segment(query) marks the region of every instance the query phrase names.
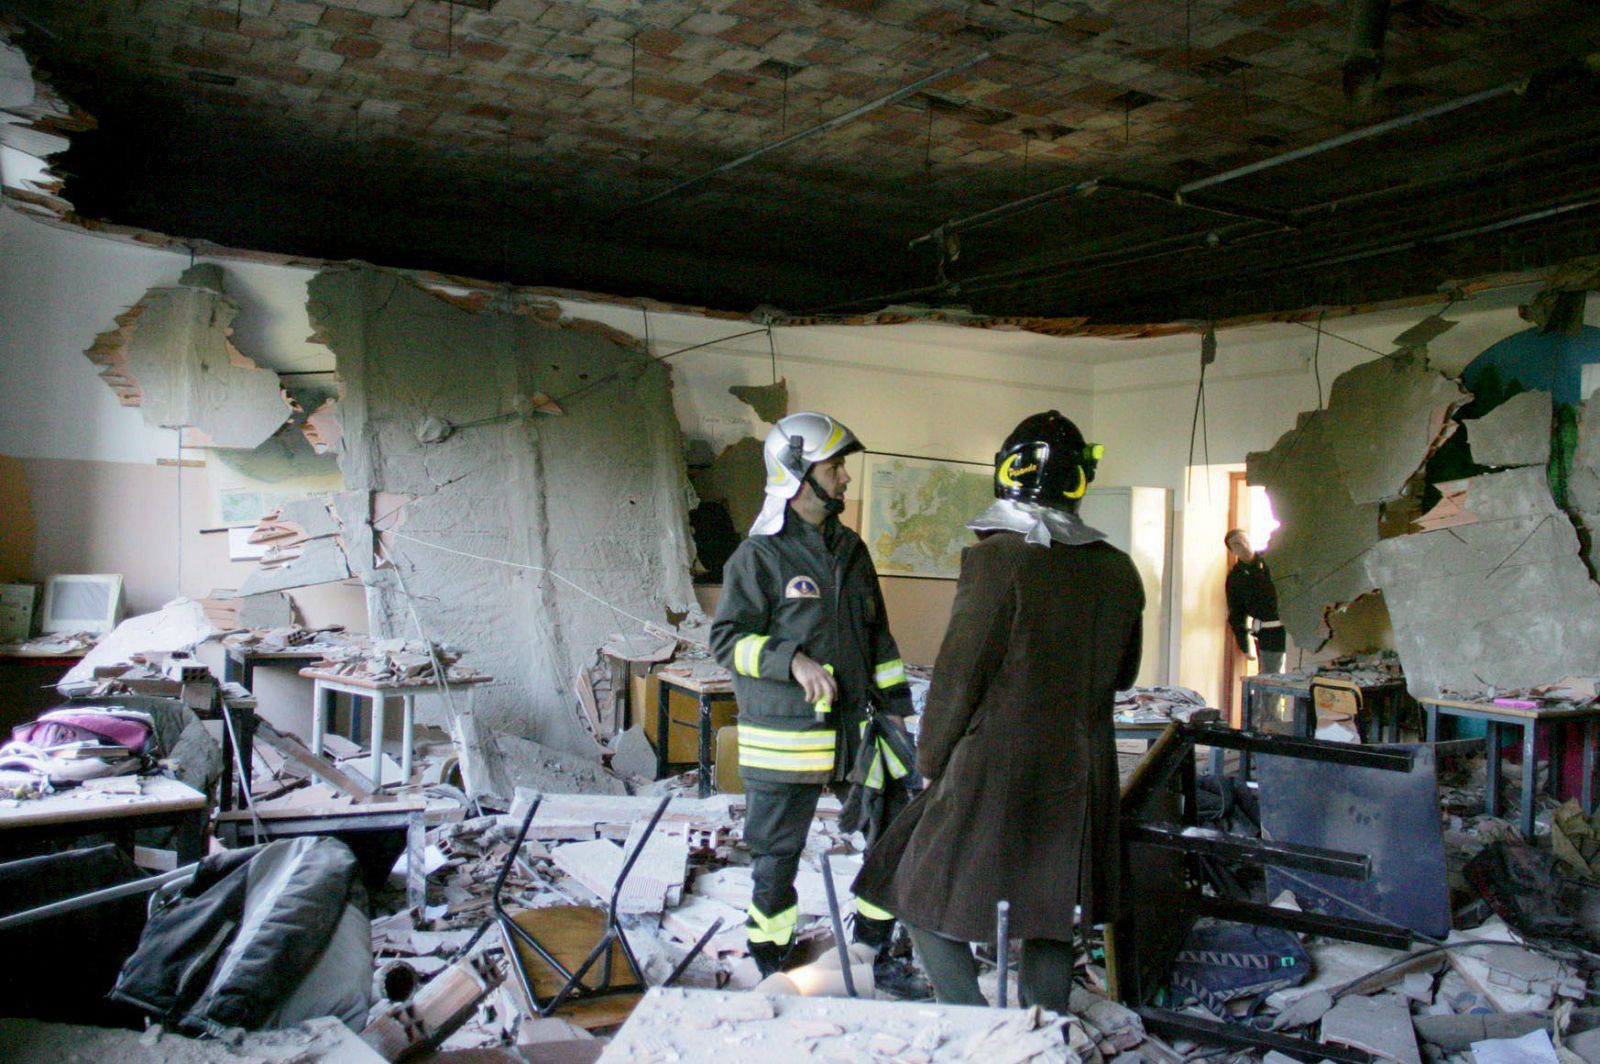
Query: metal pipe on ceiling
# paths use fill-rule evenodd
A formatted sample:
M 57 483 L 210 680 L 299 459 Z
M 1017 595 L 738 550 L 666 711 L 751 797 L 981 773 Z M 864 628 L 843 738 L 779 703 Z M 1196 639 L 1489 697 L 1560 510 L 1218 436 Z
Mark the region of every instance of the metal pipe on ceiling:
M 1345 133 L 1296 149 L 1181 185 L 1177 190 L 1178 196 L 1232 181 L 1238 178 L 1315 155 L 1471 106 L 1517 92 L 1521 83 L 1508 83 L 1441 103 L 1419 111 Z
M 899 101 L 945 78 L 965 71 L 990 58 L 991 53 L 986 51 L 978 53 L 969 59 L 918 80 L 892 92 L 830 119 L 736 158 L 622 208 L 624 212 L 640 209 L 689 188 L 816 134 L 836 128 L 881 108 Z
M 1493 88 L 1445 102 L 1420 111 L 1346 133 L 1227 171 L 1189 182 L 1167 195 L 1150 187 L 1108 178 L 1094 178 L 1058 186 L 942 225 L 910 241 L 911 247 L 967 229 L 990 224 L 1068 196 L 1089 194 L 1101 187 L 1167 198 L 1181 207 L 1190 207 L 1213 213 L 1230 215 L 1292 228 L 1289 212 L 1275 212 L 1211 200 L 1186 199 L 1193 192 L 1228 182 L 1240 177 L 1308 157 L 1518 91 L 1520 83 L 1507 83 Z
M 1262 276 L 1283 275 L 1402 252 L 1426 245 L 1441 245 L 1483 234 L 1540 222 L 1565 214 L 1600 207 L 1600 199 L 1591 198 L 1539 208 L 1487 224 L 1440 232 L 1441 226 L 1401 240 L 1367 248 L 1353 253 L 1319 259 L 1308 255 L 1280 264 Z M 1172 283 L 1155 287 L 1153 292 L 1163 292 L 1204 284 L 1212 285 L 1227 282 L 1250 273 L 1250 266 L 1204 275 L 1193 273 L 1180 277 L 1166 276 Z M 1071 284 L 1073 274 L 1065 273 L 1036 282 L 1036 291 L 1057 291 Z M 1106 279 L 1088 290 L 1090 294 L 1081 298 L 1091 300 L 1103 298 L 1102 293 L 1117 286 L 1117 279 Z M 1168 252 L 1138 256 L 1116 264 L 1120 267 L 1142 263 Z
M 1040 207 L 1054 200 L 1074 196 L 1088 196 L 1102 188 L 1161 200 L 1178 207 L 1269 224 L 1285 228 L 1293 228 L 1295 224 L 1288 213 L 1227 203 L 1210 199 L 1177 199 L 1170 191 L 1139 183 L 1101 177 L 1060 185 L 964 218 L 948 222 L 910 241 L 908 248 L 933 240 L 938 240 L 967 229 L 987 225 Z
M 1070 196 L 1091 194 L 1100 186 L 1100 179 L 1090 179 L 1048 189 L 961 219 L 948 222 L 910 241 L 907 247 L 913 247 L 928 241 L 942 238 L 965 229 L 989 224 L 1043 205 L 1053 200 Z

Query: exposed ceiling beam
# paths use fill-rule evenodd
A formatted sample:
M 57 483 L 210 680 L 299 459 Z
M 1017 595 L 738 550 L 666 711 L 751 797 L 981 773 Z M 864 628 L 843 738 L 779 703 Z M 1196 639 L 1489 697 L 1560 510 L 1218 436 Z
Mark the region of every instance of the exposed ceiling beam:
M 1402 128 L 1460 109 L 1518 92 L 1521 83 L 1507 83 L 1483 91 L 1447 101 L 1419 111 L 1355 130 L 1286 152 L 1181 185 L 1177 190 L 1179 196 L 1232 181 L 1238 178 L 1269 169 Z

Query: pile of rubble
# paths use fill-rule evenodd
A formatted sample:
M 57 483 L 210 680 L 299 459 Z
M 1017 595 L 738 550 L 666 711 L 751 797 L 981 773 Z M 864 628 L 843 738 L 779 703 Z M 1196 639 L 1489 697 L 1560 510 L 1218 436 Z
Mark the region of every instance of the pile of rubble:
M 1581 708 L 1594 704 L 1600 684 L 1600 678 L 1592 677 L 1567 676 L 1557 682 L 1525 688 L 1462 691 L 1446 688 L 1443 693 L 1448 698 L 1514 708 Z
M 1295 679 L 1308 680 L 1317 675 L 1332 675 L 1350 680 L 1363 687 L 1375 686 L 1388 681 L 1405 679 L 1400 660 L 1394 651 L 1386 650 L 1376 653 L 1347 655 L 1305 666 L 1299 669 L 1285 672 L 1284 676 Z
M 1116 693 L 1113 720 L 1118 724 L 1144 724 L 1178 722 L 1201 722 L 1218 719 L 1221 712 L 1208 706 L 1202 695 L 1192 689 L 1176 686 L 1155 686 L 1151 687 L 1137 687 Z
M 728 993 L 690 998 L 692 1018 L 684 1024 L 672 1019 L 684 991 L 654 990 L 601 1060 L 692 1059 L 708 1046 L 730 1041 L 753 1052 L 767 1035 L 807 1047 L 821 1059 L 970 1060 L 969 1049 L 1016 1061 L 1106 1061 L 1148 1041 L 1137 1014 L 1085 988 L 1075 994 L 1070 1018 L 1032 1011 L 993 1013 L 925 1004 L 882 1012 L 883 997 L 809 1004 L 803 999 L 771 999 L 746 951 L 744 917 L 751 895 L 750 856 L 742 841 L 743 797 L 725 794 L 704 800 L 672 795 L 617 898 L 619 921 L 648 984 L 658 986 L 684 965 L 673 986 Z M 660 798 L 580 794 L 543 795 L 520 850 L 512 850 L 534 794 L 521 790 L 510 811 L 430 826 L 423 855 L 426 890 L 424 903 L 374 918 L 375 990 L 368 1040 L 375 1045 L 387 1017 L 431 980 L 467 969 L 477 971 L 478 1002 L 441 1044 L 442 1050 L 466 1050 L 593 1038 L 581 1026 L 604 1030 L 619 1022 L 614 1012 L 589 1019 L 580 1009 L 563 1020 L 539 1019 L 512 971 L 507 940 L 493 920 L 496 883 L 507 912 L 568 906 L 606 909 L 626 856 L 638 847 Z M 827 853 L 841 910 L 854 911 L 849 887 L 859 868 L 864 839 L 838 830 L 836 799 L 824 798 L 807 840 L 797 881 L 800 914 L 799 948 L 822 968 L 835 956 L 821 857 Z M 686 792 L 691 783 L 679 777 L 663 790 Z M 1159 1052 L 1152 1059 L 1174 1064 L 1177 1054 Z
M 464 652 L 448 645 L 418 640 L 351 637 L 326 647 L 324 660 L 313 663 L 310 668 L 318 672 L 369 684 L 423 686 L 438 683 L 440 669 L 449 683 L 470 682 L 481 676 L 476 670 L 456 664 Z
M 310 628 L 295 624 L 262 628 L 237 630 L 223 638 L 225 646 L 243 648 L 269 653 L 281 652 L 316 646 L 342 646 L 350 643 L 354 637 L 345 635 L 343 626 L 330 626 Z

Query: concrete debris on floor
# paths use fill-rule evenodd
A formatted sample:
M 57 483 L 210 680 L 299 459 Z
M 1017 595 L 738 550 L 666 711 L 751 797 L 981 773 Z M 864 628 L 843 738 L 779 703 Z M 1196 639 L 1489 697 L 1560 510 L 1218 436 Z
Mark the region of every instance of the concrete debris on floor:
M 967 1006 L 907 1005 L 868 1001 L 795 997 L 755 998 L 723 991 L 655 989 L 647 994 L 629 1022 L 598 1059 L 609 1064 L 649 1064 L 728 1057 L 779 1064 L 791 1062 L 894 1060 L 911 1064 L 981 1060 L 991 1064 L 1014 1064 L 1097 1060 L 1100 1054 L 1080 1020 L 1034 1009 L 1000 1012 Z
M 401 639 L 370 639 L 363 637 L 349 637 L 336 643 L 314 644 L 324 652 L 324 660 L 311 663 L 309 668 L 323 674 L 374 684 L 391 685 L 424 686 L 438 683 L 442 669 L 444 679 L 451 683 L 467 682 L 482 675 L 476 670 L 456 664 L 463 655 L 461 649 L 425 641 Z
M 0 1018 L 0 1043 L 8 1060 L 81 1064 L 114 1061 L 118 1064 L 304 1064 L 315 1060 L 345 1064 L 380 1064 L 384 1059 L 339 1020 L 327 1017 L 307 1021 L 295 1027 L 261 1031 L 223 1030 L 208 1038 L 187 1037 L 154 1026 L 144 1031 L 47 1023 L 24 1019 Z
M 730 1054 L 741 1059 L 1177 1063 L 1212 1053 L 1212 1043 L 1164 1029 L 1105 993 L 1119 978 L 1096 930 L 1088 933 L 1066 1015 L 1029 1009 L 987 1010 L 893 1001 L 875 984 L 871 950 L 846 950 L 859 999 L 846 999 L 821 859 L 827 855 L 839 908 L 849 918 L 866 839 L 839 829 L 840 801 L 824 795 L 800 853 L 796 968 L 763 981 L 747 951 L 744 922 L 752 891 L 751 856 L 743 841 L 744 796 L 729 792 L 700 799 L 697 770 L 656 780 L 655 746 L 645 726 L 659 705 L 660 681 L 715 686 L 727 676 L 700 648 L 662 632 L 606 640 L 574 692 L 602 752 L 590 757 L 500 730 L 486 740 L 515 784 L 503 800 L 465 789 L 460 721 L 414 728 L 408 779 L 394 733 L 377 738 L 384 786 L 374 786 L 372 736 L 326 730 L 319 750 L 255 714 L 256 702 L 239 684 L 221 682 L 194 656 L 197 631 L 215 637 L 219 620 L 196 604 L 178 605 L 115 635 L 79 691 L 191 705 L 248 782 L 213 822 L 218 842 L 230 847 L 298 835 L 332 835 L 356 853 L 370 896 L 371 996 L 362 1051 L 396 1060 L 479 1053 L 510 1061 L 689 1060 Z M 1534 837 L 1484 810 L 1485 758 L 1471 742 L 1438 755 L 1437 823 L 1444 861 L 1429 864 L 1426 884 L 1392 882 L 1370 846 L 1395 810 L 1350 809 L 1352 828 L 1319 843 L 1367 853 L 1375 890 L 1447 897 L 1448 937 L 1399 949 L 1289 930 L 1184 948 L 1185 980 L 1166 975 L 1164 1004 L 1239 1030 L 1235 1059 L 1278 1058 L 1255 1032 L 1299 1038 L 1341 1060 L 1356 1050 L 1390 1064 L 1471 1064 L 1468 1053 L 1517 1064 L 1541 1058 L 1546 1039 L 1559 1064 L 1570 1064 L 1600 1016 L 1590 1014 L 1597 921 L 1582 912 L 1600 861 L 1600 818 L 1543 793 Z M 431 642 L 373 639 L 290 624 L 235 630 L 222 640 L 231 660 L 317 662 L 312 671 L 420 693 L 473 678 L 457 650 Z M 499 917 L 503 919 L 580 958 L 610 932 L 622 983 L 636 961 L 645 997 L 585 997 L 541 1016 L 559 984 L 528 970 L 529 954 Z M 1257 898 L 1286 884 L 1274 907 L 1309 920 L 1325 911 L 1311 871 L 1281 880 L 1238 868 L 1207 881 L 1216 898 Z M 1145 687 L 1118 695 L 1118 724 L 1130 725 L 1212 720 L 1217 712 L 1183 687 Z M 1226 824 L 1266 845 L 1296 842 L 1264 823 L 1256 782 L 1224 780 Z M 1491 698 L 1579 708 L 1593 703 L 1596 680 L 1578 675 Z M 1397 679 L 1394 655 L 1365 655 L 1323 664 L 1362 685 Z M 997 1002 L 1001 973 L 992 946 L 978 945 L 979 988 Z M 1021 943 L 1011 943 L 1006 1000 L 1018 1001 Z M 179 1035 L 146 1033 L 176 1060 L 192 1059 Z M 1125 787 L 1149 754 L 1118 751 Z M 1434 792 L 1417 805 L 1418 831 L 1432 831 Z M 1353 896 L 1370 916 L 1387 912 L 1386 902 Z M 1512 797 L 1524 766 L 1509 764 L 1503 773 Z M 311 1047 L 292 1059 L 347 1059 Z M 1148 869 L 1129 869 L 1136 894 Z

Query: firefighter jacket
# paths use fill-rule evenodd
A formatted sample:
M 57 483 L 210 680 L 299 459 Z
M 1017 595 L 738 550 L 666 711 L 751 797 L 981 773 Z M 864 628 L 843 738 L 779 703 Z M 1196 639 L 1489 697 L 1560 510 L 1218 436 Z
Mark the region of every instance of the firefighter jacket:
M 873 704 L 894 715 L 908 714 L 912 707 L 903 664 L 889 629 L 875 569 L 860 537 L 831 517 L 820 527 L 792 516 L 777 534 L 749 536 L 725 565 L 722 593 L 711 629 L 711 646 L 720 664 L 732 670 L 739 711 L 738 731 L 741 774 L 746 778 L 791 783 L 824 783 L 843 779 L 851 767 Z M 832 705 L 810 703 L 791 675 L 791 661 L 798 650 L 832 670 L 839 692 Z

